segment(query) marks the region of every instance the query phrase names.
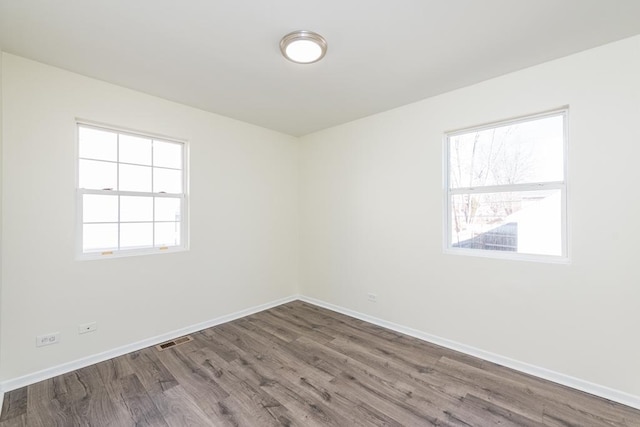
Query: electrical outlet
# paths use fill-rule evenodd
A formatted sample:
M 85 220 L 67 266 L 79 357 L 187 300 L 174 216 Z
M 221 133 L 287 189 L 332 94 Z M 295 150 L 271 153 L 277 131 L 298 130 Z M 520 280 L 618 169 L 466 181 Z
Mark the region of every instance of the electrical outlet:
M 60 334 L 61 333 L 58 332 L 49 334 L 43 335 L 41 335 L 36 337 L 36 346 L 39 347 L 55 344 L 59 342 L 60 338 Z
M 90 323 L 82 324 L 78 326 L 78 333 L 81 334 L 97 331 L 97 322 L 92 322 Z
M 377 302 L 377 295 L 373 293 L 368 293 L 367 296 L 368 301 L 373 302 Z

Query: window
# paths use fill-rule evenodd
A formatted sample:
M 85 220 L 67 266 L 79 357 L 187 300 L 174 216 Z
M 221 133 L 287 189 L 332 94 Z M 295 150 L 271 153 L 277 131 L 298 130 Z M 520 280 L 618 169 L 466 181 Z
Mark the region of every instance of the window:
M 79 218 L 79 253 L 81 258 L 96 258 L 108 256 L 128 255 L 174 251 L 186 248 L 186 211 L 187 207 L 185 185 L 186 180 L 185 143 L 78 123 L 78 186 L 77 190 Z
M 452 253 L 526 259 L 557 260 L 567 259 L 566 206 L 566 165 L 567 109 L 448 133 L 445 140 L 446 190 L 446 251 Z

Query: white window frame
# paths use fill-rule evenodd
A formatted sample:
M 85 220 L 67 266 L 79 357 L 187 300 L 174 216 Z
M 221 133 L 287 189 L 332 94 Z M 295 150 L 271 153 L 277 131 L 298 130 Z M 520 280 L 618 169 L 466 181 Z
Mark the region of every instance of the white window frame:
M 75 176 L 76 180 L 76 259 L 81 260 L 106 259 L 144 255 L 181 252 L 189 250 L 188 226 L 189 214 L 188 191 L 188 146 L 187 141 L 148 132 L 135 131 L 115 126 L 78 119 L 76 119 L 75 131 L 76 143 L 76 172 Z M 79 131 L 81 127 L 97 129 L 118 134 L 145 138 L 182 145 L 182 193 L 164 193 L 129 191 L 88 189 L 80 188 L 79 172 L 80 156 L 80 146 Z M 83 197 L 87 194 L 118 196 L 138 196 L 156 198 L 163 197 L 181 199 L 180 231 L 180 245 L 145 248 L 119 249 L 90 252 L 83 252 Z M 123 164 L 129 164 L 118 160 L 110 163 Z M 120 217 L 118 212 L 118 227 L 120 227 Z M 155 224 L 155 219 L 151 222 Z M 118 242 L 120 237 L 118 232 Z
M 443 241 L 443 253 L 448 254 L 514 260 L 568 264 L 570 262 L 569 255 L 568 220 L 567 178 L 568 174 L 568 135 L 569 107 L 565 106 L 560 108 L 543 112 L 466 128 L 445 132 L 443 140 L 443 184 L 444 188 Z M 451 188 L 450 181 L 450 139 L 458 135 L 547 118 L 563 116 L 563 180 L 554 182 L 534 182 L 518 184 L 484 186 L 461 188 Z M 539 190 L 560 190 L 561 198 L 561 255 L 530 254 L 505 251 L 454 247 L 452 240 L 452 196 L 462 194 L 479 194 L 483 193 L 541 191 Z

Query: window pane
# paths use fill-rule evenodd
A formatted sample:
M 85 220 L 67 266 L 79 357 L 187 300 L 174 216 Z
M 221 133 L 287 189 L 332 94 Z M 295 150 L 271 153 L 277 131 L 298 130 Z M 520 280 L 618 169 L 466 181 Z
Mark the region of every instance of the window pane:
M 151 140 L 146 138 L 139 137 L 128 135 L 120 134 L 119 149 L 119 162 L 132 163 L 146 165 L 151 165 Z
M 181 199 L 161 197 L 157 197 L 155 200 L 155 221 L 180 221 L 181 209 Z
M 453 136 L 449 137 L 450 166 L 450 188 L 458 188 L 513 184 L 532 182 L 564 181 L 563 116 L 554 116 Z
M 118 224 L 85 224 L 83 227 L 83 252 L 91 252 L 111 250 L 116 250 L 118 245 Z
M 119 168 L 120 170 L 120 185 L 119 189 L 122 191 L 135 191 L 150 192 L 152 191 L 151 178 L 151 167 L 120 164 Z
M 558 256 L 562 255 L 562 215 L 560 190 L 512 192 L 452 195 L 452 230 L 451 241 L 453 247 L 487 250 L 508 251 L 529 254 L 554 255 Z
M 149 197 L 121 196 L 120 201 L 120 220 L 124 222 L 137 221 L 153 221 L 153 198 Z
M 167 168 L 182 169 L 182 152 L 183 144 L 166 142 L 154 140 L 153 145 L 153 158 L 154 166 L 167 167 Z
M 117 164 L 115 163 L 87 160 L 79 160 L 79 187 L 86 189 L 116 189 L 117 185 Z
M 117 161 L 117 135 L 116 133 L 85 127 L 79 127 L 79 157 L 113 161 Z
M 153 247 L 153 223 L 124 223 L 120 225 L 120 246 L 122 249 L 127 248 L 129 249 L 134 248 L 142 248 Z
M 154 192 L 177 193 L 182 193 L 182 171 L 178 170 L 153 168 Z
M 118 196 L 110 196 L 85 194 L 83 197 L 83 223 L 98 222 L 118 222 Z
M 155 223 L 155 247 L 170 246 L 176 246 L 180 245 L 180 222 L 169 222 L 165 223 Z

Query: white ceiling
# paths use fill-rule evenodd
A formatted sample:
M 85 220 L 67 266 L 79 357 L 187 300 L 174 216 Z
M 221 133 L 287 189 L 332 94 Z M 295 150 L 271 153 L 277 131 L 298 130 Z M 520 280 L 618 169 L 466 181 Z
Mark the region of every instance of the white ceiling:
M 326 0 L 322 1 L 270 0 L 0 0 L 0 48 L 9 52 L 126 87 L 297 136 L 369 115 L 510 72 L 640 33 L 640 0 Z M 301 66 L 287 61 L 280 55 L 278 42 L 282 36 L 298 28 L 322 33 L 329 45 L 327 56 L 319 63 Z

